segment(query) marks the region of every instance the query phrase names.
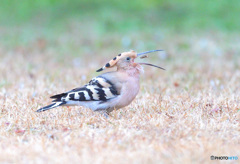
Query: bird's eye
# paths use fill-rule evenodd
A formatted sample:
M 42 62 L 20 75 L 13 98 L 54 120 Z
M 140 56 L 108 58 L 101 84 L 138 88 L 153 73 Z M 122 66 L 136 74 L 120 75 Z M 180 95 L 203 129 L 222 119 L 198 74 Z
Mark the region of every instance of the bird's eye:
M 129 57 L 127 57 L 126 60 L 129 61 L 132 59 Z

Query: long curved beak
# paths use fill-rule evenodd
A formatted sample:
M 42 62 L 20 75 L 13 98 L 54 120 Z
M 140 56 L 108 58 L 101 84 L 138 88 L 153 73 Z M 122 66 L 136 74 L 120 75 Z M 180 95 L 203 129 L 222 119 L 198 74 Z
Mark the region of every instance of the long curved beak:
M 149 50 L 151 51 L 141 52 L 143 53 L 138 53 L 137 56 L 138 57 L 145 54 L 154 52 L 159 51 L 165 51 L 163 50 Z
M 165 70 L 165 69 L 159 66 L 154 65 L 149 63 L 137 63 L 141 65 L 146 65 L 155 67 L 160 69 Z
M 165 51 L 163 50 L 151 50 L 149 51 L 148 51 L 140 53 L 137 54 L 137 57 L 141 56 L 140 58 L 144 58 L 148 56 L 142 56 L 142 55 L 149 53 L 155 52 L 158 51 Z M 149 63 L 138 63 L 138 64 L 151 66 L 164 70 L 166 69 L 163 68 Z

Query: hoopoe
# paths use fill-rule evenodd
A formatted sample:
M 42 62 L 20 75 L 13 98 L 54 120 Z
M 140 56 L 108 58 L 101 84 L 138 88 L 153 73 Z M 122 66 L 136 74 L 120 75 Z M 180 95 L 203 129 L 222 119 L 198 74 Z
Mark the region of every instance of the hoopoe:
M 158 51 L 164 51 L 162 50 L 154 50 L 141 53 L 137 53 L 132 50 L 131 51 L 122 53 L 118 55 L 111 60 L 105 65 L 101 68 L 96 71 L 98 72 L 102 71 L 107 68 L 117 67 L 117 71 L 108 72 L 100 75 L 94 78 L 87 84 L 82 87 L 71 90 L 70 91 L 52 96 L 50 98 L 54 99 L 52 104 L 44 107 L 37 110 L 37 112 L 45 111 L 56 107 L 63 106 L 80 105 L 91 109 L 94 111 L 100 111 L 108 114 L 115 109 L 119 109 L 124 107 L 130 104 L 134 99 L 139 91 L 140 86 L 139 81 L 140 75 L 143 70 L 142 65 L 147 65 L 156 67 L 164 70 L 164 68 L 152 64 L 146 63 L 135 63 L 134 60 L 138 57 L 142 58 L 147 57 L 145 54 Z

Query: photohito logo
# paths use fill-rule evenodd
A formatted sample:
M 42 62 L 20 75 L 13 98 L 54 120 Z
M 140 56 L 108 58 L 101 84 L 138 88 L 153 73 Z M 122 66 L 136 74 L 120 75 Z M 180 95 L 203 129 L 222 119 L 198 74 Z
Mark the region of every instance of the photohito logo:
M 236 156 L 213 156 L 213 154 L 210 158 L 212 159 L 210 160 L 238 160 L 238 157 Z

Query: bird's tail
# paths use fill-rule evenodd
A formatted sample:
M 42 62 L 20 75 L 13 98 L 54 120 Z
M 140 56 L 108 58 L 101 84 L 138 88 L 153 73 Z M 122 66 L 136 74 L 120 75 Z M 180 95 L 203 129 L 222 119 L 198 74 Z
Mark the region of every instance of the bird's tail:
M 56 107 L 61 106 L 67 103 L 63 102 L 56 102 L 52 104 L 44 107 L 37 110 L 36 112 L 42 112 Z

